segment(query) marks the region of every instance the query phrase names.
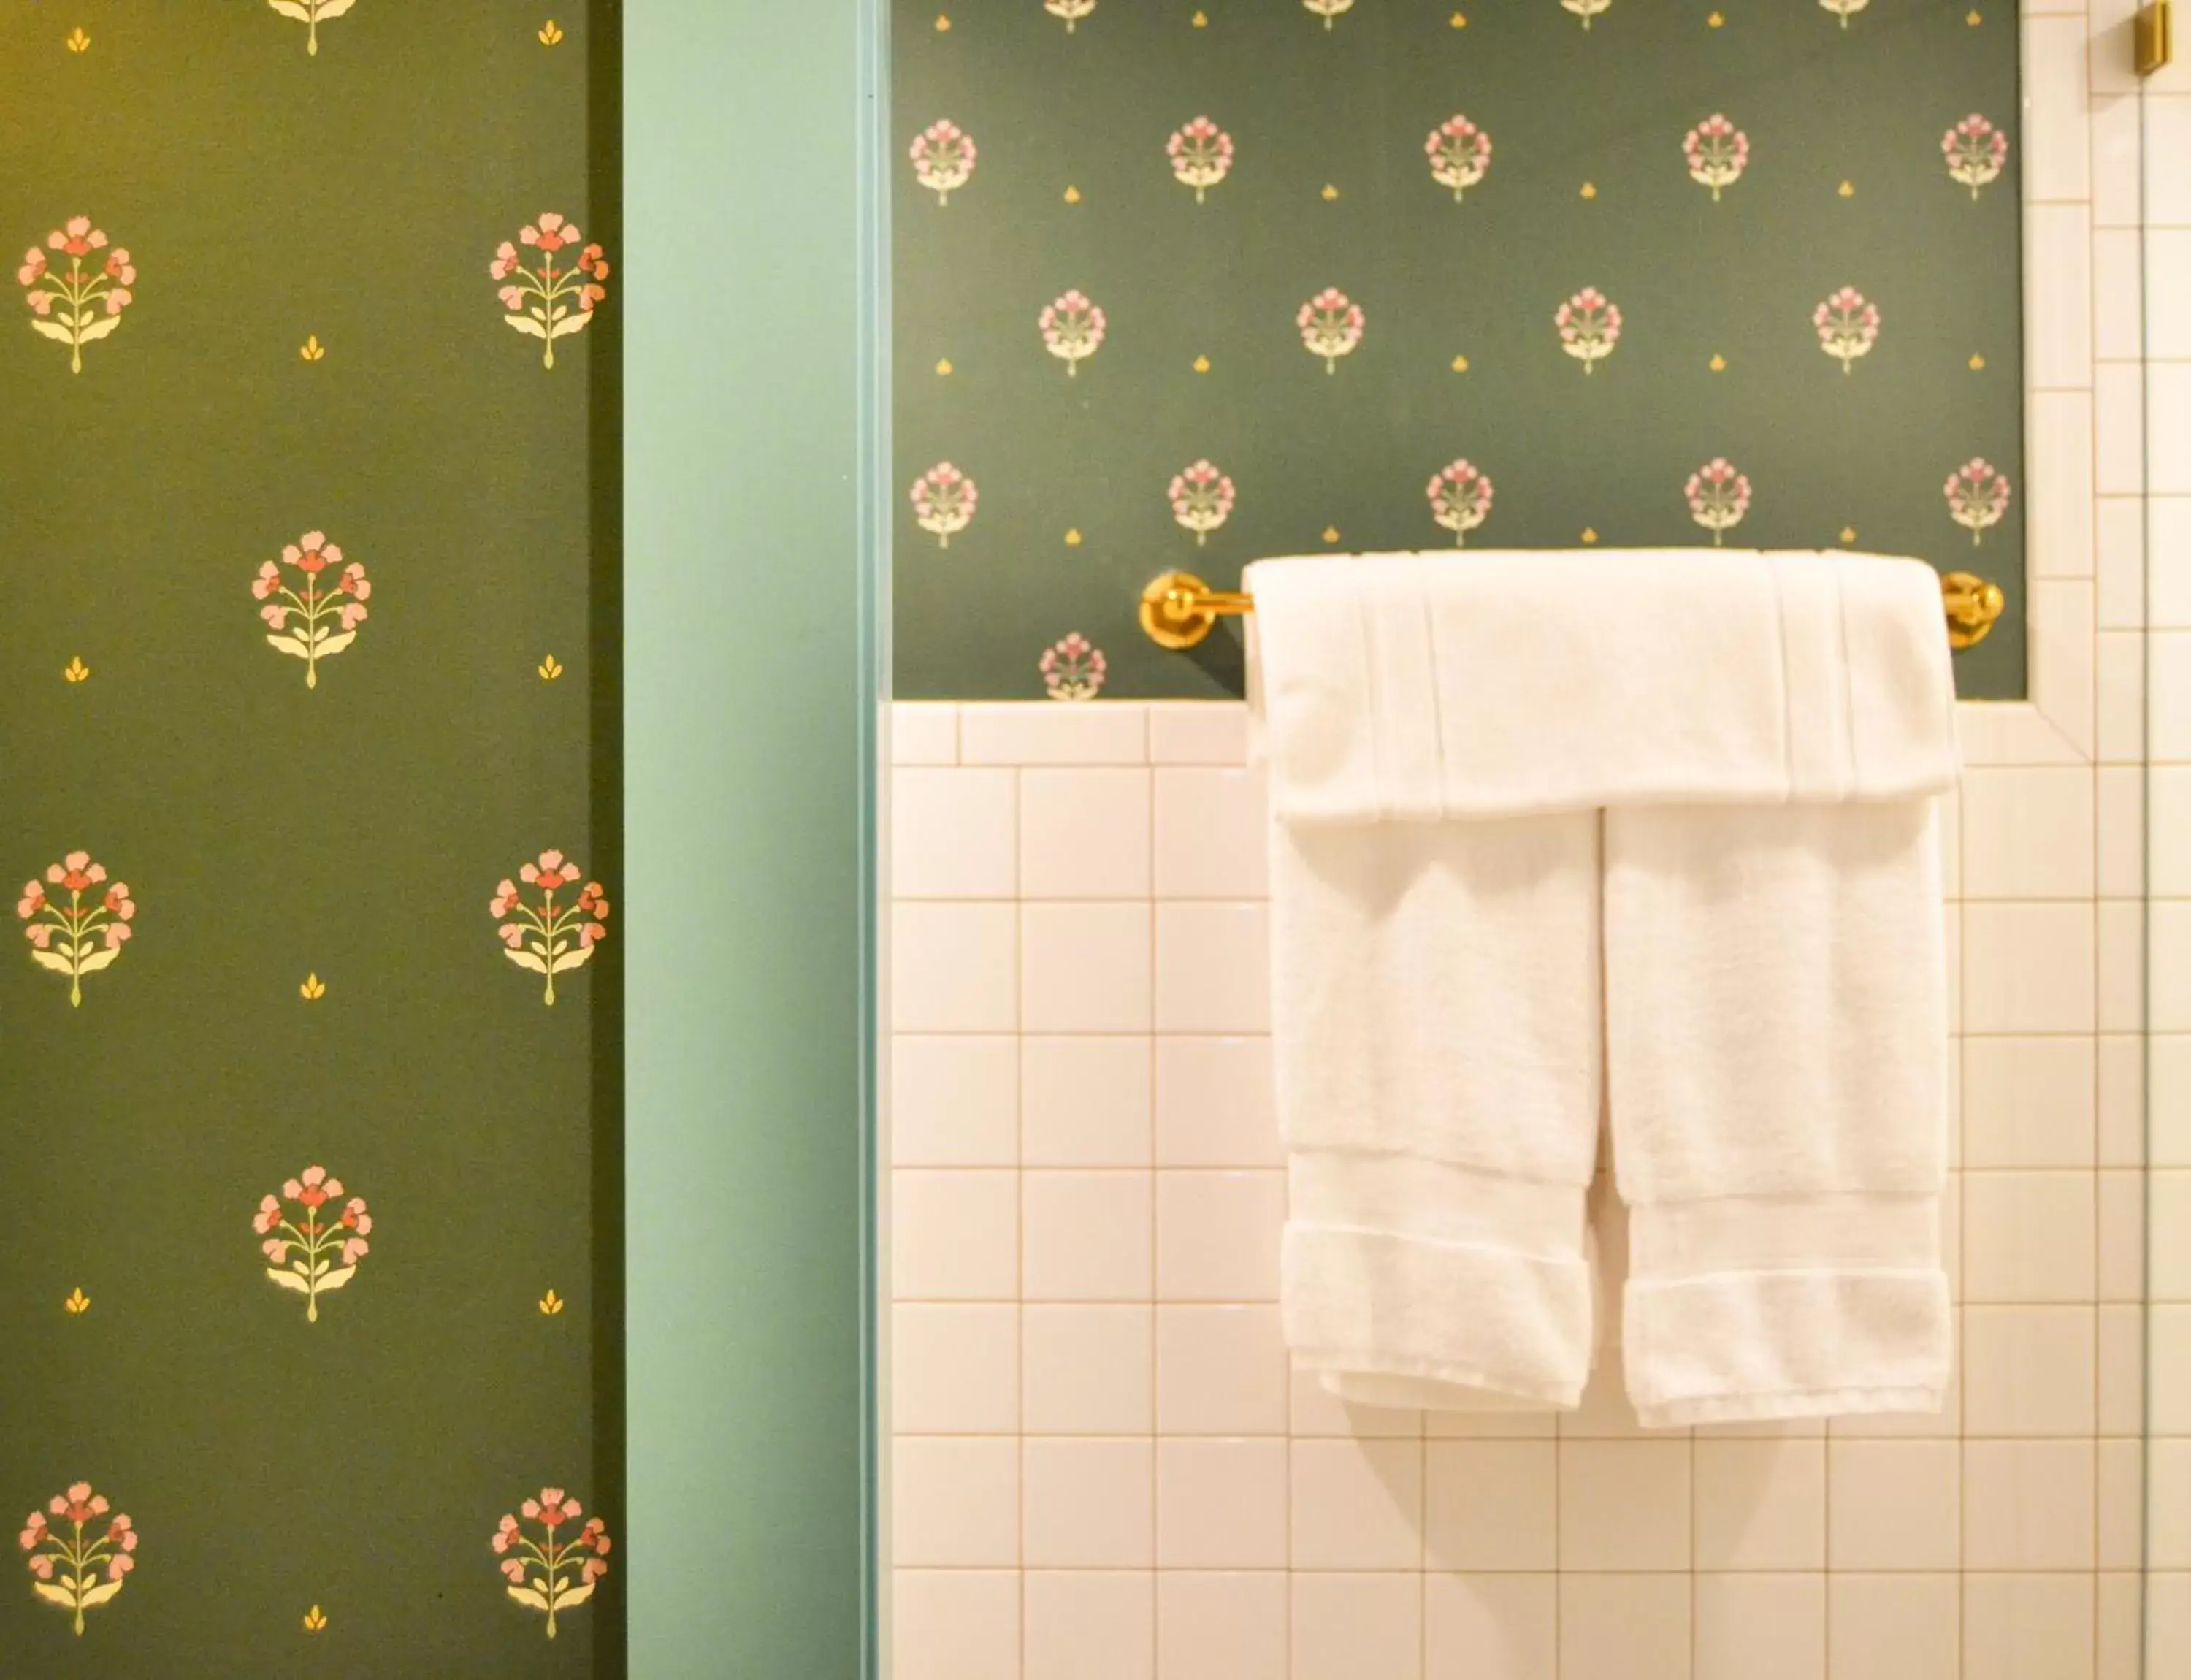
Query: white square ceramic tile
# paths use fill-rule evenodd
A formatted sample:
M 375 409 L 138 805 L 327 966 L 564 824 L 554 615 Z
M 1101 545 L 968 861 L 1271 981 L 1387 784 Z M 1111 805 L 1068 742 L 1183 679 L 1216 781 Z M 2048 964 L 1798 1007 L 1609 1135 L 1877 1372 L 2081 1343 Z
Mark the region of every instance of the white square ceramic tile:
M 1181 1034 L 1261 1034 L 1268 1031 L 1270 993 L 1267 905 L 1262 902 L 1160 902 L 1156 907 L 1156 1024 L 1160 1032 Z
M 1943 1574 L 1869 1575 L 1839 1574 L 1828 1580 L 1829 1680 L 1958 1680 L 1961 1673 L 1959 1580 L 1955 1575 Z
M 893 1176 L 891 1212 L 891 1284 L 896 1298 L 903 1301 L 1007 1301 L 1018 1292 L 1018 1184 L 1009 1171 L 900 1169 Z
M 1148 1434 L 1152 1427 L 1152 1370 L 1153 1308 L 1147 1305 L 1073 1304 L 1030 1305 L 1022 1308 L 1021 1381 L 1026 1432 L 1031 1435 Z
M 2139 1575 L 2118 1573 L 2097 1577 L 2097 1606 L 2095 1618 L 2097 1652 L 2095 1680 L 2148 1680 L 2143 1658 L 2144 1583 Z
M 2137 229 L 2143 220 L 2142 119 L 2139 98 L 2135 93 L 2095 99 L 2091 128 L 2092 151 L 2094 219 L 2096 226 Z M 2096 4 L 2120 4 L 2123 0 L 2095 0 Z
M 1151 1026 L 1151 944 L 1149 909 L 1145 903 L 1030 902 L 1021 904 L 1021 1007 L 1025 1029 L 1031 1033 L 1146 1034 Z
M 1037 700 L 1030 703 L 989 703 L 964 706 L 959 720 L 959 755 L 961 763 L 1048 766 L 1142 764 L 1147 757 L 1147 720 L 1144 707 L 1118 703 L 1062 703 Z
M 2090 1037 L 1972 1037 L 1961 1042 L 1963 1098 L 1962 1160 L 1966 1170 L 2010 1167 L 2090 1167 L 2095 1157 L 2095 1044 Z
M 1824 1680 L 1826 1657 L 1826 1578 L 1820 1573 L 1794 1575 L 1699 1575 L 1695 1580 L 1696 1649 L 1693 1680 Z
M 1825 1563 L 1826 1511 L 1826 1441 L 1816 1438 L 1756 1440 L 1699 1439 L 1695 1443 L 1695 1566 L 1700 1570 L 1758 1572 L 1823 1569 Z
M 1568 1574 L 1560 1578 L 1561 1680 L 1688 1680 L 1692 1671 L 1692 1577 L 1686 1575 L 1617 1575 Z
M 2153 1172 L 2148 1186 L 2149 1199 L 2146 1205 L 2149 1219 L 2149 1295 L 2154 1301 L 2191 1302 L 2191 1170 L 2173 1169 Z M 2130 1180 L 2132 1194 L 2138 1185 L 2137 1175 L 2122 1175 Z
M 2089 117 L 2084 20 L 2077 16 L 2026 18 L 2023 26 L 2025 111 L 2023 141 L 2024 194 L 2028 202 L 2088 199 L 2091 195 L 2088 128 Z
M 953 702 L 894 702 L 890 709 L 891 758 L 894 766 L 950 765 L 958 758 L 958 705 Z
M 900 1438 L 892 1449 L 892 1562 L 902 1568 L 1013 1568 L 1019 1563 L 1019 1444 L 1010 1438 Z
M 891 1680 L 1021 1680 L 1020 1579 L 1015 1571 L 899 1569 L 894 1573 L 891 1605 L 892 1660 Z
M 1642 1439 L 1646 1435 L 1626 1395 L 1623 1371 L 1618 1361 L 1601 1360 L 1591 1372 L 1577 1409 L 1556 1415 L 1557 1431 L 1562 1439 Z M 1609 1341 L 1615 1335 L 1617 1328 L 1609 1310 L 1604 1329 Z M 1606 1246 L 1600 1246 L 1599 1264 L 1608 1265 L 1609 1259 Z M 1608 1303 L 1619 1299 L 1607 1289 Z
M 1691 1565 L 1691 1445 L 1686 1439 L 1636 1441 L 1562 1441 L 1558 1448 L 1559 1562 L 1566 1571 L 1652 1571 L 1687 1569 Z
M 1158 1561 L 1167 1569 L 1283 1569 L 1288 1564 L 1288 1445 L 1280 1439 L 1165 1438 L 1157 1443 Z
M 2191 765 L 2155 766 L 2147 772 L 2150 811 L 2150 891 L 2155 897 L 2191 897 Z
M 1151 821 L 1149 772 L 1144 768 L 1028 768 L 1020 773 L 1019 868 L 1022 894 L 1030 898 L 1146 898 L 1150 891 Z
M 1030 1571 L 1024 1581 L 1025 1680 L 1152 1680 L 1155 1649 L 1155 1576 L 1144 1571 L 1087 1573 Z
M 2164 1304 L 2150 1307 L 2147 1361 L 2148 1371 L 2148 1427 L 2154 1436 L 2191 1436 L 2191 1305 Z
M 1151 1177 L 1141 1172 L 1077 1170 L 1025 1172 L 1020 1186 L 1024 1227 L 1022 1296 L 1029 1301 L 1147 1301 L 1152 1296 Z
M 2101 631 L 2095 641 L 2097 747 L 2099 759 L 2108 763 L 2143 763 L 2145 754 L 2145 636 L 2135 631 Z
M 1267 893 L 1268 826 L 1265 776 L 1261 768 L 1160 768 L 1154 772 L 1154 887 L 1158 897 L 1237 900 L 1263 898 Z
M 1963 1347 L 1963 1309 L 1958 1305 L 1952 1313 L 1950 1362 L 1947 1387 L 1941 1406 L 1936 1412 L 1880 1413 L 1830 1419 L 1822 1427 L 1830 1439 L 1951 1440 L 1961 1433 L 1964 1412 L 1963 1392 L 1966 1360 Z
M 1295 1574 L 1291 1579 L 1292 1680 L 1422 1680 L 1422 1576 L 1419 1574 Z
M 2140 629 L 2148 624 L 2146 589 L 2146 517 L 2144 503 L 2137 497 L 2117 496 L 2099 498 L 2096 504 L 2097 578 L 2097 607 L 2099 626 L 2105 629 Z
M 2160 1034 L 2178 1034 L 2191 1030 L 2191 899 L 2156 900 L 2148 906 L 2149 937 L 2146 944 L 2151 1031 Z
M 2154 94 L 2146 100 L 2147 140 L 2156 158 L 2179 160 L 2191 154 L 2191 99 L 2177 91 L 2167 94 Z M 2191 182 L 2179 168 L 2163 168 L 2152 172 L 2145 208 L 2148 225 L 2155 227 L 2191 227 Z
M 2138 1035 L 2112 1035 L 2099 1039 L 2097 1075 L 2098 1119 L 2097 1133 L 2098 1159 L 2103 1165 L 2115 1167 L 2140 1167 L 2147 1161 L 2145 1107 L 2145 1038 Z
M 1959 1562 L 1961 1508 L 1959 1448 L 1950 1441 L 1833 1440 L 1828 1444 L 1829 1497 L 1830 1501 L 1830 1568 L 1838 1571 L 1954 1569 Z
M 1410 1438 L 1421 1437 L 1432 1417 L 1447 1425 L 1482 1422 L 1484 1433 L 1501 1435 L 1528 1433 L 1550 1439 L 1554 1432 L 1551 1414 L 1483 1415 L 1477 1419 L 1464 1414 L 1426 1414 L 1418 1410 L 1367 1406 L 1340 1399 L 1328 1392 L 1318 1372 L 1297 1369 L 1291 1373 L 1289 1432 L 1295 1438 L 1341 1437 L 1354 1438 Z
M 2147 555 L 2148 628 L 2191 629 L 2191 496 L 2154 497 L 2143 504 L 2148 515 Z
M 2154 1034 L 2149 1039 L 2151 1093 L 2151 1163 L 2156 1166 L 2191 1166 L 2191 1034 Z
M 1022 1161 L 1028 1166 L 1148 1166 L 1152 1159 L 1152 1046 L 1145 1036 L 1029 1036 L 1022 1040 L 1020 1100 Z
M 2191 1667 L 2191 1573 L 2169 1573 L 2151 1575 L 2147 1586 L 2147 1652 L 2153 1669 L 2162 1674 L 2182 1673 Z
M 899 903 L 891 912 L 891 1003 L 893 1028 L 899 1033 L 942 1032 L 1010 1033 L 1019 1026 L 1016 991 L 1017 933 L 1016 912 L 1009 903 Z
M 2059 1169 L 2029 1172 L 1968 1171 L 1961 1176 L 1964 1235 L 1963 1300 L 1981 1302 L 2088 1301 L 2095 1298 L 2096 1186 L 2090 1172 Z
M 2145 232 L 2146 289 L 2156 305 L 2145 321 L 2146 353 L 2155 360 L 2191 360 L 2191 326 L 2185 322 L 2179 301 L 2191 295 L 2191 228 L 2165 228 L 2156 226 Z
M 2084 761 L 2093 756 L 2095 584 L 2088 578 L 2040 578 L 2032 579 L 2028 586 L 2031 694 L 2037 711 L 2044 716 L 2053 749 L 2031 762 Z
M 1277 1300 L 1278 1255 L 1286 1207 L 1285 1174 L 1275 1170 L 1226 1172 L 1166 1170 L 1156 1174 L 1157 1242 L 1157 1298 L 1167 1301 L 1266 1301 Z
M 1277 1167 L 1284 1165 L 1285 1153 L 1276 1117 L 1270 1040 L 1264 1037 L 1160 1036 L 1155 1041 L 1155 1157 L 1159 1165 L 1180 1167 Z
M 1148 706 L 1150 756 L 1153 763 L 1227 766 L 1245 765 L 1248 756 L 1248 709 L 1243 701 L 1155 703 Z
M 2094 1308 L 2063 1306 L 1969 1307 L 1963 1310 L 1964 1426 L 1966 1435 L 1978 1437 L 2091 1436 L 2096 1421 Z
M 2137 1034 L 2143 1031 L 2147 1008 L 2146 989 L 2147 908 L 2137 900 L 2108 900 L 2096 905 L 2097 956 L 2097 1011 L 2099 1030 L 2104 1034 Z
M 2103 1172 L 2097 1177 L 2097 1298 L 2103 1301 L 2139 1303 L 2147 1300 L 2147 1175 L 2140 1170 L 2124 1170 Z
M 1165 1571 L 1158 1576 L 1158 1680 L 1288 1680 L 1288 1581 L 1281 1572 L 1231 1573 Z
M 2148 1486 L 2146 1563 L 2154 1569 L 2191 1570 L 2191 1438 L 2175 1438 L 2154 1440 L 2148 1449 L 2151 1472 Z
M 2103 1438 L 2142 1438 L 2146 1429 L 2146 1401 L 2144 1328 L 2146 1310 L 2137 1307 L 2102 1305 L 2097 1310 L 2095 1335 L 2096 1385 L 2095 1409 L 2097 1433 Z
M 1295 1569 L 1420 1569 L 1423 1563 L 1424 1448 L 1411 1441 L 1296 1440 L 1291 1444 L 1291 1558 Z
M 1963 1600 L 1963 1673 L 1975 1680 L 1988 1677 L 2062 1677 L 2062 1680 L 2092 1680 L 2095 1659 L 2095 1596 L 2093 1578 L 2082 1575 L 1974 1575 L 1965 1580 Z
M 1018 1159 L 1019 1039 L 1010 1035 L 897 1034 L 891 1042 L 888 1091 L 890 1139 L 893 1159 L 898 1166 L 1010 1166 Z
M 2095 465 L 2097 487 L 2100 495 L 2141 495 L 2147 490 L 2145 445 L 2147 421 L 2145 370 L 2137 363 L 2109 362 L 2096 364 L 2094 372 Z
M 2096 1493 L 2095 1545 L 2097 1566 L 2101 1570 L 2138 1569 L 2145 1558 L 2146 1473 L 2144 1444 L 2137 1439 L 2103 1439 L 2094 1443 Z
M 2103 766 L 2097 770 L 2096 872 L 2097 893 L 2103 897 L 2141 898 L 2145 895 L 2146 825 L 2144 775 L 2139 766 Z
M 1152 1443 L 1144 1439 L 1060 1439 L 1028 1438 L 1022 1442 L 1023 1495 L 1022 1552 L 1028 1569 L 1147 1569 L 1154 1563 L 1154 1470 Z
M 1202 1435 L 1285 1435 L 1289 1427 L 1289 1361 L 1278 1308 L 1267 1306 L 1167 1304 L 1157 1309 L 1157 1427 L 1163 1433 Z
M 2090 897 L 2094 888 L 2095 772 L 2086 767 L 1972 768 L 1966 770 L 1962 787 L 1962 893 L 1966 899 Z
M 2135 361 L 2144 356 L 2145 327 L 2142 319 L 2143 281 L 2139 231 L 2128 228 L 2103 228 L 2095 232 L 2092 241 L 2094 288 L 2093 310 L 2094 353 L 2099 359 Z
M 2094 1565 L 2095 1461 L 2092 1444 L 2082 1440 L 1972 1441 L 1964 1444 L 1964 1566 L 1969 1570 L 2090 1569 Z
M 1435 1571 L 1550 1571 L 1558 1566 L 1560 1446 L 1549 1439 L 1431 1442 L 1426 1445 L 1425 1541 L 1428 1567 Z
M 2091 903 L 1972 903 L 1962 907 L 1963 1030 L 1972 1034 L 2090 1032 L 2095 1025 L 2095 918 Z
M 2032 324 L 2024 377 L 2030 390 L 2047 393 L 2089 386 L 2091 379 L 2093 291 L 2091 236 L 2087 203 L 2035 203 L 2025 210 L 2025 311 Z M 2030 403 L 2029 416 L 2039 447 L 2055 447 L 2045 410 L 2044 397 Z M 2041 569 L 2058 576 L 2064 568 L 2049 562 Z M 2089 463 L 2089 447 L 2075 458 Z M 2089 519 L 2090 497 L 2086 495 L 2085 514 Z
M 1548 1574 L 1438 1574 L 1425 1580 L 1425 1673 L 1427 1680 L 1558 1680 L 1558 1604 L 1556 1577 Z
M 892 1309 L 890 1370 L 893 1404 L 893 1427 L 899 1434 L 1007 1434 L 1021 1427 L 1018 1398 L 1019 1351 L 1016 1309 L 1009 1304 L 900 1303 Z
M 2148 489 L 2155 496 L 2191 496 L 2191 361 L 2155 362 L 2148 364 L 2145 370 L 2149 441 Z
M 1016 772 L 1004 768 L 900 768 L 892 776 L 890 791 L 891 828 L 891 888 L 896 899 L 1010 898 L 1016 891 Z

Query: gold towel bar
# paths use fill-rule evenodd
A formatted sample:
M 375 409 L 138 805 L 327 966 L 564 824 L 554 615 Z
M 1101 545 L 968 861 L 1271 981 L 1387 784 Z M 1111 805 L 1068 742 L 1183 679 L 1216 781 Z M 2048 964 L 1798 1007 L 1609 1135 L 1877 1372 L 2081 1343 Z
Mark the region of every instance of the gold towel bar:
M 1152 579 L 1141 592 L 1138 617 L 1145 631 L 1158 646 L 1175 650 L 1191 648 L 1204 641 L 1220 616 L 1238 616 L 1253 611 L 1253 597 L 1243 592 L 1216 590 L 1192 573 L 1170 570 Z M 1998 585 L 1969 572 L 1957 572 L 1943 575 L 1940 581 L 1949 643 L 1958 652 L 1983 640 L 2005 609 L 2005 596 Z

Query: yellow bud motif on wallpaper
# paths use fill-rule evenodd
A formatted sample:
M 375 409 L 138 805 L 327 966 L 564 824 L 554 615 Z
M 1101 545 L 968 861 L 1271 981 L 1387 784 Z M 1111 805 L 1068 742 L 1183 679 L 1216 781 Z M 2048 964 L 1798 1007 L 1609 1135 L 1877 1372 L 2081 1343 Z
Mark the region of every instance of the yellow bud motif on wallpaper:
M 62 674 L 65 681 L 71 685 L 78 684 L 87 680 L 92 673 L 79 657 L 72 657 L 68 665 L 65 667 Z
M 538 674 L 543 681 L 554 681 L 562 675 L 565 669 L 551 652 L 537 668 Z
M 1458 30 L 1467 27 L 1468 20 L 1463 13 L 1457 11 L 1451 15 L 1449 21 L 1451 28 Z
M 1457 355 L 1453 358 L 1450 366 L 1456 373 L 1467 372 L 1471 365 L 1467 357 L 1464 355 Z
M 63 1302 L 64 1310 L 71 1316 L 80 1316 L 88 1310 L 91 1302 L 80 1288 L 76 1288 Z
M 327 1618 L 318 1605 L 313 1604 L 302 1620 L 303 1630 L 308 1633 L 316 1633 L 324 1630 L 327 1625 Z
M 1335 201 L 1340 196 L 1339 189 L 1334 185 L 1327 183 L 1322 189 L 1320 196 L 1326 202 Z
M 1077 547 L 1081 545 L 1084 540 L 1081 532 L 1075 527 L 1067 530 L 1064 535 L 1064 543 L 1070 547 Z
M 1209 358 L 1205 355 L 1198 355 L 1192 365 L 1192 370 L 1198 373 L 1205 373 L 1210 371 L 1211 364 Z
M 1081 195 L 1076 185 L 1068 185 L 1062 194 L 1063 201 L 1068 204 L 1078 204 L 1081 200 Z
M 65 44 L 71 54 L 83 54 L 89 49 L 91 39 L 79 26 L 66 37 Z
M 318 48 L 316 31 L 319 21 L 333 20 L 350 12 L 356 0 L 266 0 L 270 9 L 281 15 L 308 25 L 307 55 L 316 55 Z
M 1586 201 L 1594 199 L 1597 195 L 1597 190 L 1592 182 L 1585 181 L 1579 189 L 1579 196 Z
M 935 21 L 934 27 L 937 32 L 948 32 L 952 27 L 951 19 L 946 14 L 939 14 Z
M 1722 28 L 1726 21 L 1724 15 L 1719 12 L 1714 11 L 1706 18 L 1707 26 L 1713 29 Z
M 1327 544 L 1335 544 L 1340 540 L 1341 533 L 1336 527 L 1327 527 L 1322 533 L 1323 538 Z
M 310 972 L 299 988 L 300 996 L 308 1002 L 320 1000 L 326 994 L 326 986 L 318 977 L 316 972 Z
M 552 18 L 547 20 L 543 26 L 538 33 L 538 37 L 544 46 L 552 47 L 561 43 L 565 37 L 565 33 Z
M 948 376 L 953 372 L 953 365 L 948 358 L 939 359 L 934 370 L 938 376 Z
M 549 1288 L 536 1305 L 543 1316 L 556 1316 L 561 1314 L 565 1309 L 565 1302 L 554 1289 Z
M 316 362 L 324 358 L 326 350 L 317 339 L 316 334 L 308 334 L 308 339 L 299 349 L 300 359 L 307 362 Z
M 1982 371 L 1986 365 L 1984 357 L 1979 354 L 1974 354 L 1969 358 L 1968 366 L 1972 371 Z
M 1192 26 L 1198 29 L 1207 27 L 1209 20 L 1206 13 L 1201 10 L 1197 10 L 1191 20 Z
M 1716 373 L 1724 371 L 1728 364 L 1722 355 L 1714 354 L 1708 364 L 1711 371 Z

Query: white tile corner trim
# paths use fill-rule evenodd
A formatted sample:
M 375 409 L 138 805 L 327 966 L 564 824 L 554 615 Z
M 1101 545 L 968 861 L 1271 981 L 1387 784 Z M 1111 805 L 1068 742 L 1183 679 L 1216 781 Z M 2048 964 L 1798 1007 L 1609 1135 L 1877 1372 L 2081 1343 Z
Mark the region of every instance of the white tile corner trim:
M 1260 786 L 1237 703 L 912 703 L 894 708 L 891 1469 L 894 1680 L 2140 1680 L 2191 1666 L 2191 1237 L 2163 1233 L 2141 1265 L 2145 1081 L 2137 975 L 2148 825 L 2191 853 L 2191 447 L 2149 543 L 2137 433 L 2116 410 L 2143 389 L 2122 316 L 2149 282 L 2138 262 L 2140 93 L 2113 65 L 2129 0 L 2025 0 L 2030 699 L 1958 709 L 1969 776 L 1946 829 L 1958 1124 L 1949 1256 L 1958 1288 L 1958 1379 L 1943 1416 L 1646 1434 L 1603 1382 L 1568 1418 L 1431 1415 L 1343 1407 L 1289 1370 L 1276 1318 L 1273 1242 L 1285 1191 L 1269 1086 Z M 2190 1216 L 2191 1105 L 2191 965 L 2155 961 L 2155 1204 Z M 2178 634 L 2157 668 L 2154 755 L 2171 761 L 2145 793 L 2148 568 L 2156 624 Z M 2162 866 L 2152 884 L 2191 950 L 2191 867 Z M 2191 232 L 2148 260 L 2191 285 Z M 2177 90 L 2159 130 L 2191 139 L 2191 93 Z M 2171 1529 L 2146 1592 L 2140 1523 Z M 2191 191 L 2167 200 L 2191 228 Z

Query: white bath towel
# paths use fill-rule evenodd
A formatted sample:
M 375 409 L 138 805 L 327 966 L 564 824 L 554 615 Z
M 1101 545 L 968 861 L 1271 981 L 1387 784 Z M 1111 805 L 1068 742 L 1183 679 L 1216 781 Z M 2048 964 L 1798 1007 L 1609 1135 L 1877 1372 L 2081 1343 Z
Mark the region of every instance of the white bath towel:
M 1934 574 L 1921 563 L 1874 557 L 1703 553 L 1317 557 L 1249 568 L 1258 608 L 1250 688 L 1272 783 L 1273 1040 L 1293 1193 L 1282 1276 L 1289 1344 L 1338 1393 L 1371 1403 L 1445 1405 L 1489 1396 L 1563 1407 L 1578 1400 L 1596 1340 L 1585 1203 L 1608 1105 L 1631 1230 L 1624 1341 L 1630 1394 L 1649 1424 L 1935 1408 L 1947 1375 L 1947 1296 L 1937 1230 L 1944 1154 L 1944 974 L 1932 795 L 1953 778 L 1952 692 Z

